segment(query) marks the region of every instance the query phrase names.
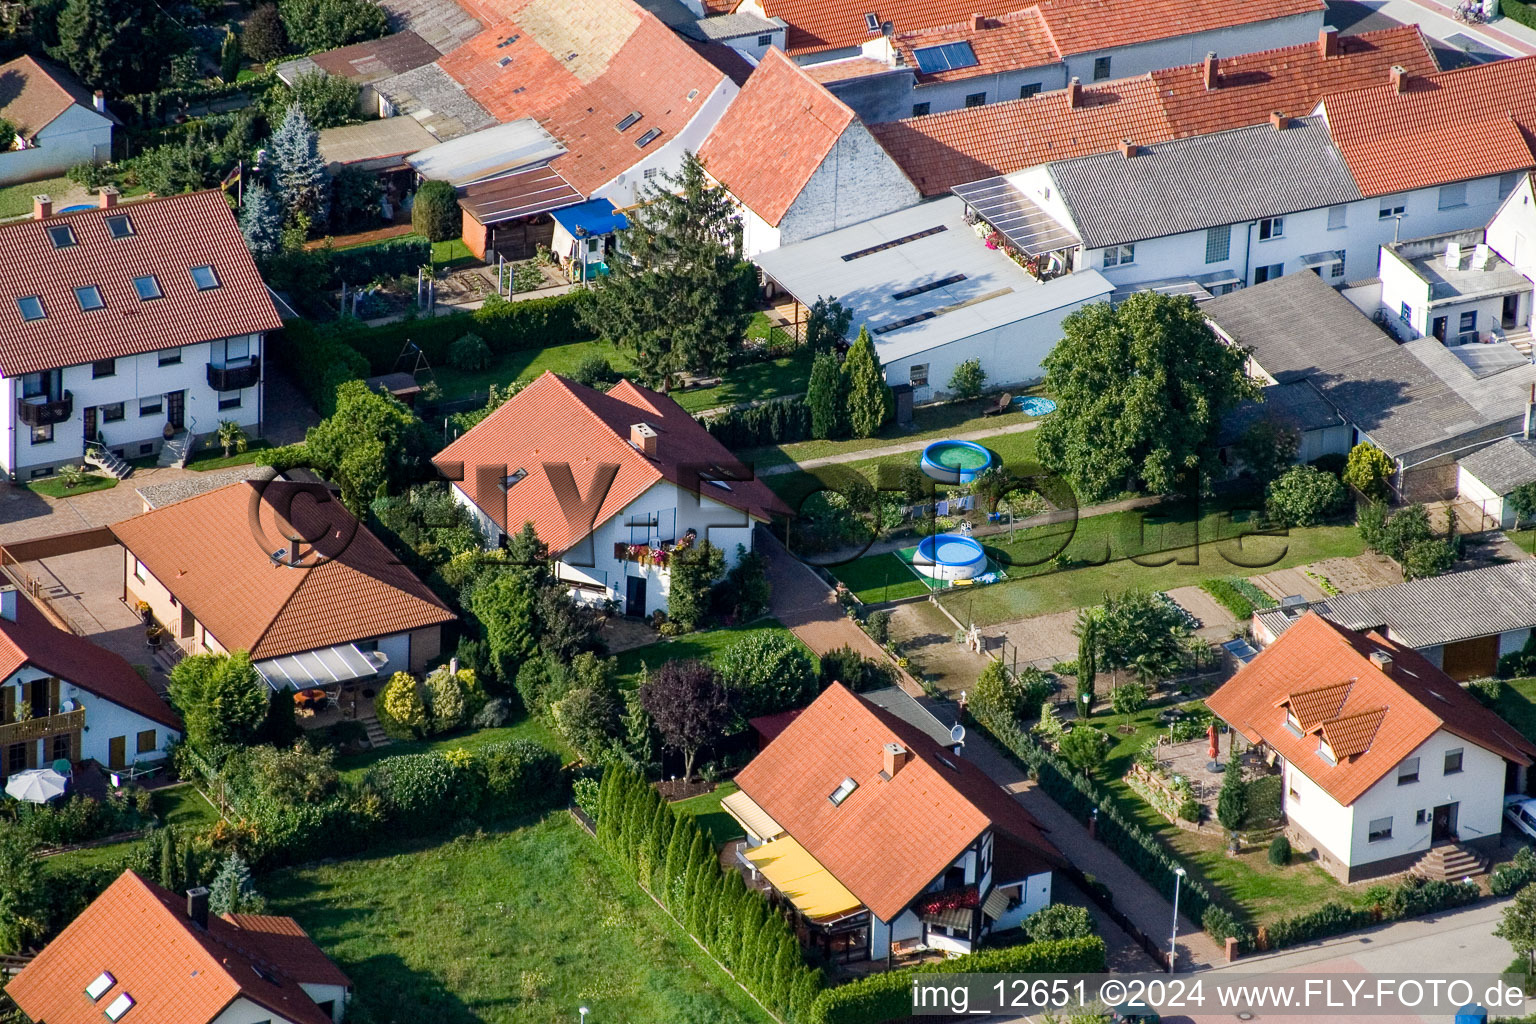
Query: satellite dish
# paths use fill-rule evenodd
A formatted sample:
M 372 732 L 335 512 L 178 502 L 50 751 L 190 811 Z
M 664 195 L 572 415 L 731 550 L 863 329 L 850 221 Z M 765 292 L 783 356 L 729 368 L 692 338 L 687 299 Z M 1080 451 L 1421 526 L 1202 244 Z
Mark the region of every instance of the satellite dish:
M 963 744 L 965 736 L 965 730 L 964 726 L 960 724 L 955 724 L 950 731 L 952 742 L 956 744 Z

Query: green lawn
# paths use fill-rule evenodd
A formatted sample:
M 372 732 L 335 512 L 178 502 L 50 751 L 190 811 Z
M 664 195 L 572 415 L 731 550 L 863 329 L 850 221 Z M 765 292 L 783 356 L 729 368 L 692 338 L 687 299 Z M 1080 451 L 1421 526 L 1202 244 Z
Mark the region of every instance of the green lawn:
M 463 371 L 444 365 L 435 369 L 436 378 L 446 400 L 486 395 L 490 384 L 502 385 L 517 380 L 532 380 L 547 370 L 566 375 L 572 374 L 584 359 L 595 354 L 606 358 L 615 371 L 622 374 L 632 370 L 633 364 L 624 351 L 599 340 L 550 346 L 542 349 L 508 353 L 496 359 L 488 369 L 481 371 Z
M 59 200 L 76 186 L 68 177 L 55 178 L 19 184 L 0 189 L 0 218 L 17 217 L 31 212 L 33 205 L 33 196 L 44 194 L 55 197 Z
M 469 249 L 460 237 L 432 243 L 432 263 L 436 268 L 452 268 L 458 266 L 482 262 Z M 412 237 L 403 234 L 401 238 Z
M 509 726 L 473 731 L 430 740 L 416 741 L 394 741 L 387 746 L 358 753 L 338 756 L 335 763 L 338 770 L 344 777 L 355 781 L 361 778 L 369 767 L 381 759 L 401 755 L 460 749 L 472 750 L 489 744 L 520 739 L 528 739 L 554 750 L 567 762 L 575 756 L 561 738 L 543 722 L 530 716 Z
M 628 689 L 638 685 L 643 666 L 653 671 L 667 661 L 690 659 L 712 661 L 725 649 L 747 636 L 760 633 L 776 633 L 791 635 L 786 627 L 775 620 L 767 619 L 744 625 L 686 634 L 643 647 L 631 649 L 617 655 L 617 678 L 621 687 Z
M 725 782 L 718 785 L 712 792 L 676 802 L 671 805 L 674 809 L 692 815 L 717 848 L 734 839 L 742 838 L 745 834 L 739 823 L 719 806 L 724 798 L 738 791 L 735 782 Z
M 162 823 L 194 827 L 212 824 L 219 819 L 218 812 L 190 782 L 154 790 L 152 807 Z M 128 841 L 93 847 L 60 854 L 42 859 L 44 867 L 52 873 L 68 873 L 104 866 L 126 866 L 139 840 Z
M 503 835 L 467 835 L 440 845 L 401 843 L 384 846 L 368 856 L 275 874 L 260 881 L 273 913 L 292 915 L 353 980 L 357 991 L 348 1016 L 356 1024 L 389 1024 L 429 1020 L 439 1024 L 574 1024 L 579 1006 L 590 1007 L 592 1024 L 768 1024 L 769 1019 L 563 811 L 527 827 Z
M 269 441 L 261 438 L 249 442 L 246 452 L 234 453 L 227 457 L 223 456 L 223 447 L 218 445 L 196 452 L 186 464 L 187 469 L 200 472 L 230 468 L 253 464 L 256 460 L 258 452 L 272 447 Z
M 1524 678 L 1504 681 L 1499 700 L 1494 706 L 1495 711 L 1527 738 L 1536 741 L 1536 679 Z
M 897 479 L 887 470 L 888 479 L 882 479 L 882 467 L 919 466 L 921 459 L 921 449 L 817 467 L 764 476 L 763 481 L 792 507 L 797 507 L 804 498 L 815 491 L 828 487 L 835 488 L 848 479 L 850 473 L 857 473 L 873 486 L 894 485 Z M 1000 465 L 1022 468 L 1034 464 L 1036 459 L 1036 431 L 1022 431 L 985 438 L 980 443 L 995 455 Z
M 120 482 L 112 477 L 97 473 L 88 473 L 81 484 L 72 488 L 66 486 L 62 478 L 56 475 L 27 483 L 27 488 L 36 494 L 57 499 L 77 496 L 115 487 Z

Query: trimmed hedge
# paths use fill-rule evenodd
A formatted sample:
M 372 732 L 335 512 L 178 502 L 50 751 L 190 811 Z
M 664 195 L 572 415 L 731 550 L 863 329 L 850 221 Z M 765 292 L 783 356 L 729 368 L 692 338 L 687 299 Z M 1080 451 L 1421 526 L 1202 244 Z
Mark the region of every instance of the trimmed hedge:
M 1530 28 L 1536 28 L 1536 6 L 1523 0 L 1500 0 L 1499 9 L 1502 14 L 1523 25 Z
M 592 332 L 581 323 L 581 312 L 592 299 L 586 291 L 575 291 L 557 296 L 511 301 L 493 296 L 478 310 L 426 319 L 409 319 L 375 327 L 355 325 L 337 329 L 337 338 L 361 354 L 374 374 L 392 372 L 407 341 L 414 342 L 434 366 L 446 365 L 450 344 L 471 332 L 483 338 L 493 353 L 498 355 L 592 339 Z
M 374 281 L 382 277 L 395 277 L 405 274 L 414 274 L 420 267 L 431 263 L 432 245 L 425 238 L 405 237 L 387 241 L 379 244 L 331 251 L 332 280 L 328 283 L 333 287 L 343 282 L 354 286 Z
M 707 420 L 699 419 L 710 435 L 730 449 L 744 448 L 809 440 L 812 436 L 810 407 L 802 396 L 783 400 L 773 401 L 743 409 L 733 409 Z
M 872 975 L 822 992 L 801 1019 L 806 1024 L 880 1024 L 885 1021 L 905 1019 L 911 1014 L 913 976 L 928 973 L 956 974 L 967 973 L 1004 974 L 1026 973 L 1041 974 L 1097 973 L 1106 971 L 1106 949 L 1102 938 L 1093 936 L 1033 943 L 1010 947 L 989 949 L 912 968 Z
M 273 349 L 322 415 L 327 416 L 334 412 L 336 388 L 347 380 L 361 379 L 369 375 L 369 364 L 354 348 L 337 338 L 332 332 L 319 330 L 308 321 L 295 319 L 284 322 L 284 329 L 273 338 Z
M 1357 907 L 1331 901 L 1313 910 L 1261 928 L 1261 936 L 1243 935 L 1240 941 L 1242 950 L 1275 949 L 1321 939 L 1369 927 L 1378 923 L 1421 916 L 1469 904 L 1480 898 L 1481 890 L 1474 884 L 1444 881 L 1426 881 L 1410 876 L 1398 884 L 1373 886 L 1365 893 L 1372 901 L 1369 906 Z

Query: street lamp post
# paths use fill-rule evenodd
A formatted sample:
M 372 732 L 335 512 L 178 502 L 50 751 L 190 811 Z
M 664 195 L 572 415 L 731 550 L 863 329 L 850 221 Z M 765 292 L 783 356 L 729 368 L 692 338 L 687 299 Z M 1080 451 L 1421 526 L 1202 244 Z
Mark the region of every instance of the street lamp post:
M 585 1024 L 588 1015 L 590 1011 L 587 1006 L 584 1005 L 579 1007 L 579 1011 L 582 1024 Z
M 1178 932 L 1179 900 L 1182 879 L 1186 873 L 1183 867 L 1175 868 L 1176 881 L 1175 896 L 1173 903 L 1173 910 L 1169 960 L 1169 973 L 1173 973 L 1175 969 L 1177 936 Z

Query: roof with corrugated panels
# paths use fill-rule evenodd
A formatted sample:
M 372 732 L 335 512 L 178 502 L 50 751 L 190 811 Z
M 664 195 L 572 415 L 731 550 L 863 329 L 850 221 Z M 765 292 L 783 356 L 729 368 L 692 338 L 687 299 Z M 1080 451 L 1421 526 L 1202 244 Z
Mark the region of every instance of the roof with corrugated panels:
M 1114 150 L 1123 138 L 1141 145 L 1257 124 L 1275 110 L 1293 114 L 1308 114 L 1328 91 L 1360 85 L 1400 63 L 1416 74 L 1434 71 L 1434 62 L 1417 27 L 1401 26 L 1332 40 L 1338 53 L 1326 57 L 1321 41 L 1217 60 L 1217 88 L 1206 89 L 1203 62 L 1082 88 L 1076 106 L 1070 105 L 1066 89 L 1031 97 L 870 126 L 872 132 L 926 195 L 939 194 L 962 182 L 1017 171 L 1046 162 Z
M 1036 822 L 1017 801 L 969 761 L 940 747 L 922 730 L 875 707 L 840 684 L 834 682 L 736 777 L 739 787 L 817 861 L 881 920 L 892 920 L 988 828 L 998 830 L 1050 862 L 1061 864 L 1061 856 Z M 892 742 L 900 745 L 911 755 L 892 777 L 883 776 L 884 746 Z M 850 778 L 857 786 L 837 805 L 829 797 Z
M 769 224 L 776 227 L 847 128 L 857 120 L 853 111 L 811 78 L 776 47 L 769 50 L 698 151 L 711 176 L 724 184 L 731 194 Z
M 206 929 L 197 926 L 186 916 L 186 899 L 126 870 L 6 985 L 6 991 L 30 1018 L 54 1024 L 100 1024 L 105 1009 L 126 994 L 132 1001 L 123 1019 L 134 1024 L 211 1024 L 242 996 L 272 1015 L 300 1024 L 330 1024 L 330 1018 L 303 990 L 300 979 L 286 973 L 281 964 L 268 959 L 260 939 L 253 949 L 250 932 L 218 916 L 209 916 Z M 318 973 L 329 960 L 308 937 L 290 939 L 284 958 L 302 956 L 314 963 L 305 975 Z M 93 1001 L 85 989 L 105 973 L 110 985 Z M 337 984 L 350 984 L 333 964 L 323 973 Z
M 1326 96 L 1321 104 L 1336 142 L 1364 195 L 1375 196 L 1536 167 L 1529 140 L 1536 131 L 1536 55 L 1407 78 L 1400 92 L 1389 83 Z
M 281 328 L 281 321 L 222 191 L 211 190 L 59 215 L 43 220 L 24 220 L 0 226 L 0 373 L 7 377 Z M 141 301 L 134 287 L 135 277 L 155 275 L 162 297 Z M 206 265 L 214 268 L 219 286 L 201 290 L 192 280 L 191 269 Z M 40 299 L 45 316 L 24 321 L 16 300 L 30 296 Z M 75 289 L 92 285 L 99 289 L 102 307 L 83 310 Z M 133 232 L 126 237 L 112 238 L 106 222 L 109 217 L 127 217 Z M 56 248 L 48 229 L 67 226 L 74 243 Z
M 1247 0 L 1239 4 L 1193 4 L 1185 0 L 1047 0 L 1039 5 L 1055 43 L 1063 54 L 1078 54 L 1291 17 L 1325 10 L 1324 0 Z
M 1506 438 L 1458 460 L 1461 469 L 1475 478 L 1497 494 L 1506 495 L 1519 486 L 1536 480 L 1536 441 L 1520 438 Z
M 57 628 L 26 598 L 16 594 L 17 616 L 14 622 L 0 617 L 0 678 L 6 678 L 28 664 L 122 707 L 179 731 L 183 728 L 181 720 L 127 661 L 117 654 L 97 646 L 84 638 Z
M 918 83 L 953 81 L 1058 63 L 1062 58 L 1037 6 L 992 17 L 974 16 L 953 24 L 902 32 L 898 31 L 892 42 L 907 65 L 915 70 Z M 916 51 L 956 43 L 965 44 L 974 63 L 930 73 L 922 70 Z
M 1441 728 L 1519 765 L 1531 764 L 1536 746 L 1410 647 L 1383 636 L 1346 629 L 1313 612 L 1308 612 L 1206 700 L 1211 710 L 1252 742 L 1265 742 L 1340 804 L 1349 806 Z M 1329 717 L 1295 731 L 1286 725 L 1286 707 L 1294 694 L 1309 716 L 1333 712 Z M 1319 743 L 1326 739 L 1333 749 L 1335 764 L 1319 754 Z M 1339 688 L 1346 690 L 1344 699 L 1332 707 Z M 1386 665 L 1376 663 L 1372 654 L 1385 655 Z
M 438 625 L 456 618 L 443 602 L 340 504 L 311 486 L 280 481 L 243 481 L 127 519 L 110 527 L 120 543 L 158 579 L 227 650 L 245 650 L 258 660 Z M 308 541 L 295 553 L 294 533 Z
M 1281 130 L 1267 124 L 1140 147 L 1131 158 L 1115 152 L 1052 162 L 1049 170 L 1087 248 L 1095 249 L 1359 200 L 1360 193 L 1330 139 L 1326 123 L 1316 118 L 1289 119 Z
M 506 532 L 515 532 L 525 523 L 533 523 L 540 539 L 556 554 L 567 550 L 663 479 L 763 521 L 790 510 L 760 479 L 727 479 L 736 458 L 670 397 L 623 380 L 605 394 L 548 371 L 437 455 L 433 463 Z M 566 507 L 551 480 L 550 467 L 567 467 L 578 494 L 591 498 L 596 488 L 607 490 L 597 509 L 589 513 Z M 657 433 L 656 457 L 648 457 L 630 443 L 632 426 L 644 423 Z M 719 482 L 700 480 L 718 466 Z

